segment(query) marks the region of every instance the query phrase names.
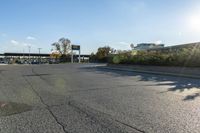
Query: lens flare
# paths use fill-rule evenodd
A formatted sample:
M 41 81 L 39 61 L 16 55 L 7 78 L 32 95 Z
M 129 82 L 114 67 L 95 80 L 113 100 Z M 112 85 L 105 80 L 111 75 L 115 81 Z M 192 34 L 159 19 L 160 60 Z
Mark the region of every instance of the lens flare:
M 196 31 L 200 32 L 200 15 L 192 15 L 194 16 L 190 16 L 189 19 L 189 26 L 190 30 L 195 31 Z

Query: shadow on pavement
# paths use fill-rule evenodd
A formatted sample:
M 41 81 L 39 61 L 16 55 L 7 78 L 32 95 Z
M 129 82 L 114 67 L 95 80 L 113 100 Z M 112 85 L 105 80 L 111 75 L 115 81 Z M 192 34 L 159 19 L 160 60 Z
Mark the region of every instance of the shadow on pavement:
M 117 70 L 113 70 L 100 67 L 85 67 L 80 69 L 84 69 L 84 71 L 88 71 L 93 72 L 104 74 L 108 74 L 115 77 L 130 76 L 139 76 L 140 78 L 139 82 L 140 81 L 153 81 L 158 83 L 155 85 L 162 86 L 169 86 L 168 90 L 160 93 L 164 93 L 172 91 L 173 92 L 177 91 L 180 92 L 184 92 L 187 90 L 195 89 L 198 91 L 191 94 L 191 93 L 185 96 L 186 97 L 182 100 L 185 101 L 189 101 L 194 100 L 198 97 L 200 96 L 200 83 L 198 79 L 193 79 L 181 77 L 177 77 L 162 75 L 151 74 L 147 74 L 136 72 L 123 71 Z

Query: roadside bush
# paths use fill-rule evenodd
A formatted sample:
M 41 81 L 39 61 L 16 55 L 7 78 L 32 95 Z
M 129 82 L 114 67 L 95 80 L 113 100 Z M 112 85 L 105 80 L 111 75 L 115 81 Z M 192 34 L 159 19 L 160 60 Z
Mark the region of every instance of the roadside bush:
M 135 52 L 128 51 L 119 53 L 114 55 L 110 57 L 109 62 L 109 63 L 118 64 L 125 64 L 144 65 L 156 65 L 163 66 L 161 65 L 170 66 L 178 66 L 195 67 L 199 67 L 200 65 L 200 47 L 196 47 L 194 48 L 184 48 L 176 50 L 169 52 L 151 51 L 152 52 L 144 51 L 139 51 Z
M 62 54 L 64 55 L 61 55 L 59 59 L 61 63 L 70 62 L 71 62 L 71 56 L 69 55 Z

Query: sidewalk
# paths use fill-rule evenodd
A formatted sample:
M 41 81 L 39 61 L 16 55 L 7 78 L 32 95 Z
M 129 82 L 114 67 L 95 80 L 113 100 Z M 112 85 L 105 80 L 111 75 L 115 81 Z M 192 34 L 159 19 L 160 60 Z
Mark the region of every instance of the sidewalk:
M 135 72 L 151 74 L 164 75 L 171 76 L 184 77 L 189 78 L 193 78 L 200 79 L 200 68 L 194 67 L 195 68 L 183 67 L 175 67 L 159 66 L 147 66 L 131 65 L 110 65 L 110 64 L 108 65 L 100 68 L 110 69 L 111 70 L 126 71 Z

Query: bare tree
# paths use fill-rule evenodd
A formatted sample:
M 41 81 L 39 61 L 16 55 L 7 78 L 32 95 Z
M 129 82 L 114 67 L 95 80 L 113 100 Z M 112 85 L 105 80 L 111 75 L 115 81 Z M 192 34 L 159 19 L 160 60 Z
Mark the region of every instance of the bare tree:
M 61 38 L 60 37 L 59 42 L 61 45 L 63 54 L 65 54 L 65 55 L 69 53 L 71 45 L 71 41 L 69 39 L 65 38 Z
M 51 45 L 55 47 L 57 51 L 59 51 L 60 54 L 65 55 L 69 53 L 71 45 L 71 41 L 69 39 L 65 38 L 60 38 L 58 42 L 53 43 L 53 44 Z
M 55 42 L 51 45 L 53 46 L 56 48 L 56 52 L 57 50 L 61 55 L 62 53 L 61 48 L 59 43 L 57 42 Z

